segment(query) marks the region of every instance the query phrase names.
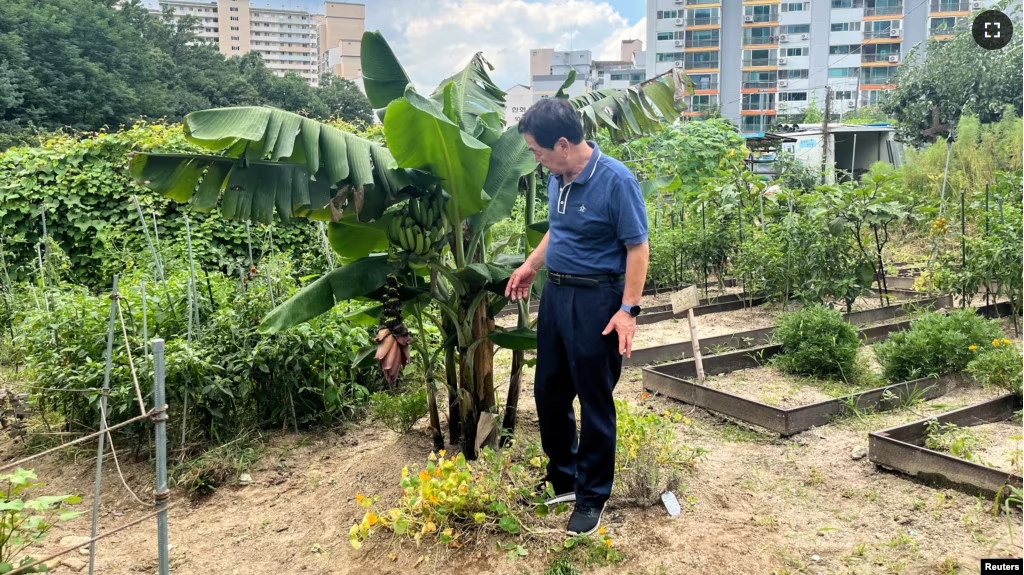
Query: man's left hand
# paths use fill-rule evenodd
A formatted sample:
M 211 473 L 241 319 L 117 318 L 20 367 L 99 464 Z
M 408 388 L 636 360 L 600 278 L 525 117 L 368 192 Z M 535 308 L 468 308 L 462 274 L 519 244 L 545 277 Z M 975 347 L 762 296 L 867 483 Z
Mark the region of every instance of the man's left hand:
M 631 348 L 636 326 L 636 318 L 625 312 L 620 310 L 613 315 L 601 335 L 608 335 L 614 330 L 618 333 L 620 355 L 625 355 L 628 359 L 631 355 Z

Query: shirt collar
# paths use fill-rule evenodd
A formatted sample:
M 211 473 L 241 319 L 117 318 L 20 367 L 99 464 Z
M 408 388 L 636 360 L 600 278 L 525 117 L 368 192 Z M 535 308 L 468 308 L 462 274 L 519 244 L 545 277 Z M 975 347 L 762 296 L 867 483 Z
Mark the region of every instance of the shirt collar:
M 586 140 L 587 144 L 594 150 L 588 162 L 580 173 L 572 182 L 576 184 L 584 184 L 588 182 L 594 174 L 599 161 L 602 154 L 596 141 Z M 564 182 L 561 176 L 557 176 L 558 181 L 564 185 Z

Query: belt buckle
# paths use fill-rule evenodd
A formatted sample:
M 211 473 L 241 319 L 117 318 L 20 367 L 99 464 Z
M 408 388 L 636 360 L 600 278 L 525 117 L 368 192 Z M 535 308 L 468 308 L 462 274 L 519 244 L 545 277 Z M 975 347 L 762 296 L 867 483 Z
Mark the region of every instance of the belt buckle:
M 556 272 L 551 272 L 549 275 L 549 280 L 556 285 L 562 285 L 562 281 L 563 275 Z

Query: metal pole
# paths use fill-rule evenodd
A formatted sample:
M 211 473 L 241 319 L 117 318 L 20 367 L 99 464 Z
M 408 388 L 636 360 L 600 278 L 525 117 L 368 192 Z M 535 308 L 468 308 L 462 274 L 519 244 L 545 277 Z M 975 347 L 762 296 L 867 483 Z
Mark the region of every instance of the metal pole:
M 105 368 L 100 401 L 100 432 L 106 431 L 106 413 L 109 390 L 110 375 L 112 367 L 112 351 L 114 335 L 114 328 L 118 294 L 118 275 L 114 274 L 107 338 Z M 98 438 L 97 458 L 92 513 L 91 537 L 95 538 L 97 532 L 103 457 L 106 433 L 101 433 Z M 95 564 L 95 541 L 90 544 L 89 575 L 93 575 Z
M 245 225 L 247 239 L 248 253 L 250 270 L 252 268 L 253 264 L 252 248 L 251 244 L 250 223 L 247 219 Z
M 157 518 L 158 554 L 158 571 L 160 575 L 168 575 L 169 571 L 168 542 L 168 521 L 166 509 L 169 492 L 167 485 L 167 449 L 166 426 L 168 415 L 165 411 L 154 414 L 156 445 L 156 482 L 155 505 L 159 513 Z M 166 409 L 165 394 L 165 341 L 161 338 L 155 338 L 152 343 L 154 358 L 154 409 Z
M 132 197 L 148 244 L 154 258 L 154 262 L 160 282 L 165 282 L 165 279 L 162 266 L 147 225 L 140 205 L 135 194 Z
M 985 204 L 984 227 L 984 238 L 987 239 L 989 232 L 989 198 L 990 196 L 989 183 L 986 183 L 985 190 Z M 986 306 L 990 305 L 990 291 L 991 279 L 986 275 L 985 294 L 985 298 Z
M 144 356 L 148 355 L 148 332 L 147 315 L 146 282 L 144 276 L 141 279 L 141 301 L 143 333 L 144 352 Z
M 853 135 L 853 144 L 851 156 L 851 182 L 856 181 L 855 174 L 855 167 L 856 147 L 857 135 L 855 132 Z
M 965 190 L 962 189 L 961 194 L 961 251 L 962 257 L 961 270 L 961 274 L 966 273 L 966 248 L 965 209 Z M 961 307 L 966 307 L 966 284 L 962 284 Z

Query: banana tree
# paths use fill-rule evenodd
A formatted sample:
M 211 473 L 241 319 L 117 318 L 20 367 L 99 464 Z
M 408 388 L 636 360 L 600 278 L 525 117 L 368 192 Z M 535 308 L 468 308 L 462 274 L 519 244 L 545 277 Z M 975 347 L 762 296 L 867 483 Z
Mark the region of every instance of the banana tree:
M 380 319 L 377 358 L 389 381 L 411 360 L 407 347 L 413 344 L 430 367 L 443 355 L 449 394 L 451 442 L 460 443 L 467 457 L 475 457 L 484 439 L 493 440 L 497 402 L 492 373 L 494 345 L 521 351 L 536 347 L 536 334 L 525 325 L 513 330 L 494 329 L 494 313 L 508 303 L 503 294 L 509 275 L 523 257 L 491 256 L 489 228 L 510 215 L 522 181 L 538 167 L 515 126 L 504 128 L 505 94 L 489 78 L 490 65 L 478 52 L 461 71 L 443 81 L 429 96 L 418 93 L 381 34 L 367 31 L 361 40 L 365 93 L 383 121 L 386 147 L 298 115 L 266 107 L 225 108 L 195 112 L 185 117 L 185 138 L 211 151 L 208 155 L 138 154 L 131 161 L 132 176 L 148 188 L 204 212 L 218 206 L 226 218 L 268 222 L 275 218 L 305 217 L 329 222 L 329 239 L 343 264 L 300 290 L 265 317 L 259 330 L 273 334 L 315 317 L 344 300 L 367 300 L 367 308 L 355 320 Z M 678 116 L 671 79 L 621 91 L 604 91 L 572 102 L 590 130 L 607 129 L 621 135 L 656 127 L 661 120 Z M 417 322 L 432 321 L 441 332 L 444 344 L 434 351 L 412 340 L 402 320 L 402 311 L 411 309 Z M 435 443 L 443 443 L 433 386 L 427 378 Z

